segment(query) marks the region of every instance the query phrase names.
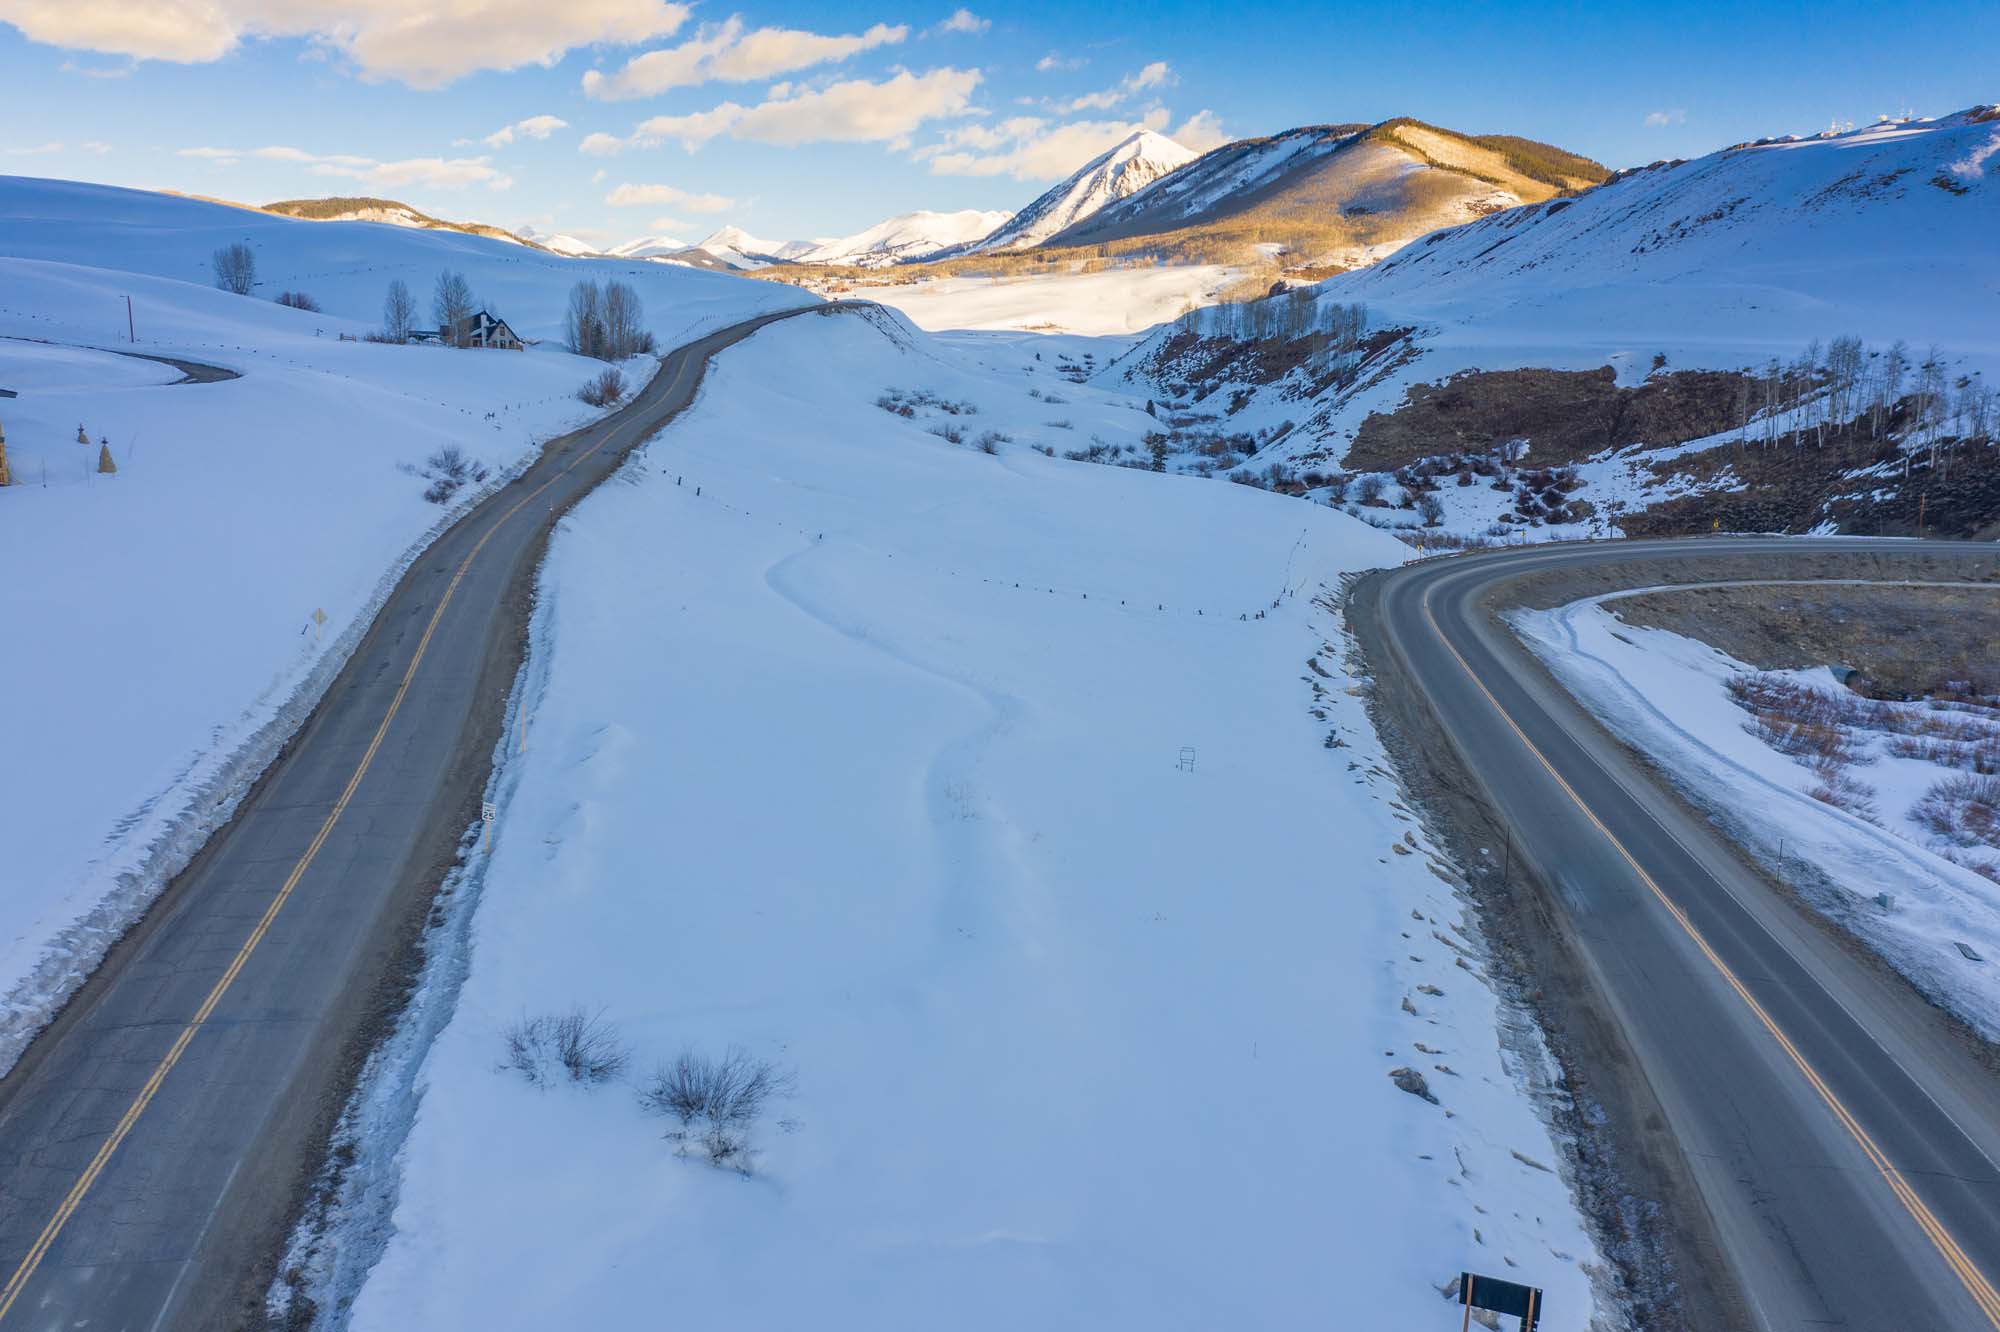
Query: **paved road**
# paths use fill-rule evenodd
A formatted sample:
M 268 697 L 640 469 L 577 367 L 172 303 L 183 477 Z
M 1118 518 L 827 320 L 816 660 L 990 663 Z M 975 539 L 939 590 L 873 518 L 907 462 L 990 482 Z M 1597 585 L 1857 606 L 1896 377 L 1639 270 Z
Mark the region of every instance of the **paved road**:
M 1658 559 L 1667 554 L 1704 560 L 1821 551 L 1852 556 L 1874 549 L 1992 560 L 1994 551 L 1949 543 L 1879 543 L 1708 539 L 1544 548 L 1436 561 L 1369 577 L 1356 587 L 1357 623 L 1393 653 L 1546 883 L 1604 1004 L 1623 1031 L 1681 1149 L 1749 1306 L 1739 1315 L 1747 1325 L 1775 1330 L 1844 1327 L 1892 1332 L 1974 1332 L 2000 1325 L 2000 1089 L 1974 1056 L 1902 982 L 1854 956 L 1769 889 L 1705 822 L 1668 799 L 1549 679 L 1481 604 L 1512 578 L 1546 569 L 1618 566 L 1624 586 L 1660 582 Z
M 132 1331 L 242 1327 L 258 1306 L 275 1244 L 357 1056 L 408 958 L 405 949 L 483 789 L 526 622 L 530 584 L 553 520 L 693 398 L 708 357 L 791 310 L 737 324 L 673 352 L 628 409 L 552 444 L 536 464 L 453 526 L 413 565 L 316 711 L 250 797 L 0 1086 L 0 1329 Z

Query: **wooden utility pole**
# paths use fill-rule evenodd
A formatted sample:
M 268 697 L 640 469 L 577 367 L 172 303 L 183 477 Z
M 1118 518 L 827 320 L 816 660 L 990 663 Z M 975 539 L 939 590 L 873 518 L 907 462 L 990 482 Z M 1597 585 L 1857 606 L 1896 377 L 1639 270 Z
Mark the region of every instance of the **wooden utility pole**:
M 11 476 L 6 454 L 4 428 L 0 425 L 0 487 L 6 487 L 12 484 Z
M 135 343 L 136 339 L 135 326 L 131 299 L 128 294 L 125 298 L 128 309 L 128 341 Z

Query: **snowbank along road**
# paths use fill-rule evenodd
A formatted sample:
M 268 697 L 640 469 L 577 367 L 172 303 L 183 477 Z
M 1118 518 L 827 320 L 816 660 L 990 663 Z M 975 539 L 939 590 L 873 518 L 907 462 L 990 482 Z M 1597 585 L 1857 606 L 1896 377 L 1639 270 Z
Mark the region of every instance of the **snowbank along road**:
M 215 1328 L 255 1321 L 291 1204 L 358 1057 L 396 991 L 408 941 L 477 806 L 525 628 L 530 581 L 555 518 L 614 471 L 626 454 L 692 401 L 710 356 L 792 310 L 751 318 L 675 350 L 627 409 L 552 443 L 536 463 L 452 526 L 410 569 L 314 713 L 247 800 L 0 1085 L 0 1327 Z
M 1853 953 L 1770 888 L 1712 828 L 1654 787 L 1651 778 L 1553 683 L 1491 611 L 1511 581 L 1542 572 L 1612 570 L 1636 586 L 1658 581 L 1661 559 L 1704 561 L 1895 552 L 1948 560 L 1991 559 L 1990 547 L 1915 541 L 1706 539 L 1550 548 L 1424 563 L 1369 576 L 1357 585 L 1353 604 L 1363 637 L 1425 700 L 1488 803 L 1512 834 L 1514 863 L 1532 865 L 1550 895 L 1534 925 L 1562 932 L 1583 974 L 1581 1002 L 1603 1005 L 1638 1065 L 1621 1070 L 1657 1100 L 1741 1297 L 1722 1313 L 1729 1326 L 2000 1329 L 2000 1101 L 1987 1068 L 1909 988 Z

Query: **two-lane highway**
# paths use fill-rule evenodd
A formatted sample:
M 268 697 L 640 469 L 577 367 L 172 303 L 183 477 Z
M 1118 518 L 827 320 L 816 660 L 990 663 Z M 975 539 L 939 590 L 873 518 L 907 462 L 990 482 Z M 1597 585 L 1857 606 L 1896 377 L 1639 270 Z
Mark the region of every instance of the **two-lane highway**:
M 555 519 L 692 400 L 709 357 L 793 309 L 741 322 L 673 351 L 625 410 L 552 443 L 532 467 L 468 513 L 417 559 L 311 717 L 237 812 L 0 1085 L 0 1327 L 131 1332 L 240 1327 L 256 1320 L 275 1247 L 353 1069 L 394 998 L 416 929 L 483 790 L 525 631 L 533 574 Z
M 1736 1316 L 1756 1328 L 1960 1332 L 2000 1328 L 2000 1089 L 1975 1054 L 1903 983 L 1853 954 L 1761 880 L 1709 824 L 1672 799 L 1549 678 L 1492 611 L 1522 577 L 1551 572 L 1609 573 L 1634 587 L 1701 575 L 1660 576 L 1663 559 L 1690 569 L 1821 556 L 1865 565 L 1877 552 L 1980 564 L 1983 578 L 1996 566 L 1992 548 L 1950 543 L 1708 539 L 1549 547 L 1445 559 L 1373 575 L 1357 584 L 1351 605 L 1370 658 L 1383 654 L 1423 700 L 1524 858 L 1551 888 L 1557 919 L 1638 1064 L 1621 1075 L 1643 1079 L 1665 1115 L 1748 1306 Z

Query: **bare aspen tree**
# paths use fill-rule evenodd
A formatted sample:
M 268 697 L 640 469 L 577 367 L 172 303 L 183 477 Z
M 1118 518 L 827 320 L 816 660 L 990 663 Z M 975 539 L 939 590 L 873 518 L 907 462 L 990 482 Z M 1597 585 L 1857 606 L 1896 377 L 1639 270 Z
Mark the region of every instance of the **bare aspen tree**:
M 623 359 L 637 353 L 640 344 L 643 307 L 639 296 L 631 286 L 614 280 L 606 282 L 603 300 L 604 319 L 607 339 L 606 359 Z
M 433 314 L 438 323 L 441 335 L 454 346 L 468 346 L 469 330 L 464 327 L 475 312 L 475 299 L 464 274 L 447 269 L 439 274 L 433 293 Z
M 602 288 L 595 281 L 581 281 L 573 285 L 565 318 L 565 345 L 572 353 L 589 357 L 600 357 L 605 337 Z
M 247 244 L 238 242 L 213 251 L 212 262 L 216 286 L 220 289 L 240 295 L 249 295 L 254 288 L 256 279 L 256 266 L 253 252 Z
M 391 281 L 387 289 L 383 310 L 384 336 L 388 341 L 399 344 L 408 343 L 416 315 L 414 302 L 406 283 L 399 279 Z

